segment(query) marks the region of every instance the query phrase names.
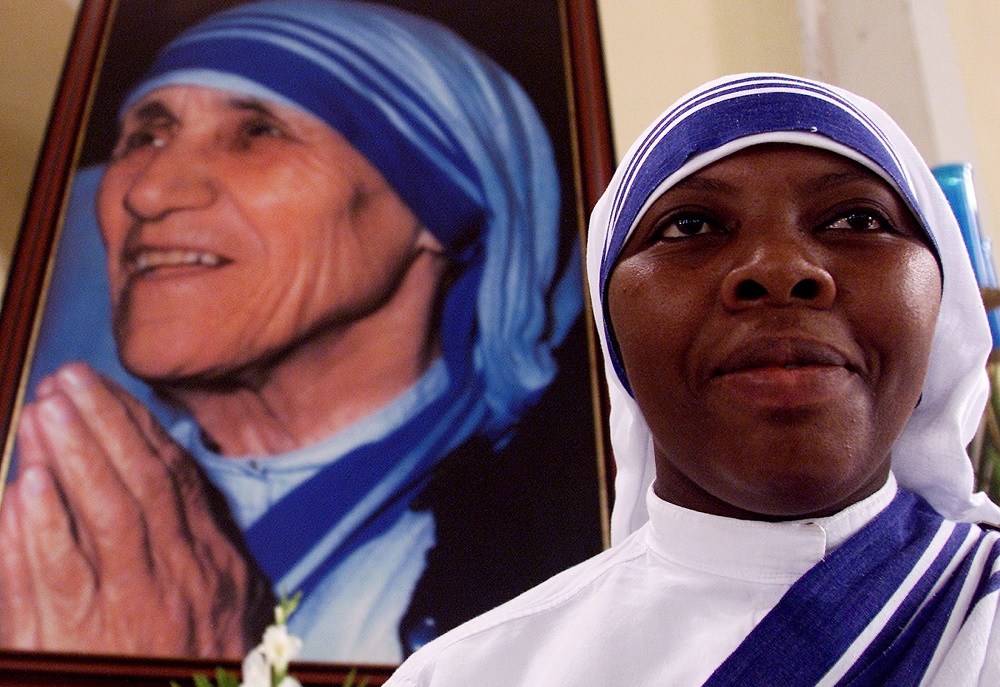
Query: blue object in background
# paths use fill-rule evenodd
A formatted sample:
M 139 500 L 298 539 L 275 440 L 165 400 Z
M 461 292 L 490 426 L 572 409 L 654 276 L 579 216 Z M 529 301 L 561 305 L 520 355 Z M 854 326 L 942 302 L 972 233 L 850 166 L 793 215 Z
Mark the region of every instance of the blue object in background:
M 967 163 L 939 165 L 931 170 L 942 189 L 958 221 L 979 287 L 997 288 L 997 278 L 993 262 L 990 241 L 980 231 L 976 202 L 972 178 L 972 166 Z M 1000 348 L 1000 312 L 994 310 L 987 312 L 994 348 Z

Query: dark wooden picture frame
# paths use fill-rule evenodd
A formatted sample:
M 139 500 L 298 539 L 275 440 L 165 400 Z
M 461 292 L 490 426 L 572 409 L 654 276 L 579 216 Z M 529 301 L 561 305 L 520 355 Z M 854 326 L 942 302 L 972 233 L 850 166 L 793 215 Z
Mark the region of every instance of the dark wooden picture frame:
M 158 48 L 185 26 L 238 0 L 83 0 L 12 263 L 0 318 L 0 337 L 6 354 L 0 364 L 0 436 L 4 437 L 4 462 L 0 475 L 5 475 L 14 448 L 13 432 L 20 407 L 28 392 L 29 374 L 74 171 L 107 158 L 115 132 L 102 123 L 115 121 L 115 109 L 121 94 L 144 70 Z M 589 212 L 611 177 L 614 163 L 595 0 L 509 0 L 510 12 L 497 10 L 497 4 L 464 0 L 382 0 L 448 25 L 507 68 L 536 103 L 553 140 L 563 188 L 563 223 L 583 244 Z M 166 684 L 170 679 L 188 683 L 192 672 L 210 673 L 219 660 L 166 659 L 0 650 L 0 685 L 57 684 Z M 605 401 L 596 341 L 589 327 L 584 327 L 592 398 L 587 412 L 593 416 L 595 473 L 603 541 L 607 542 L 606 522 L 610 491 L 610 462 L 602 413 Z M 305 684 L 341 684 L 351 666 L 297 662 L 291 672 Z M 360 675 L 379 685 L 391 674 L 391 666 L 360 666 Z

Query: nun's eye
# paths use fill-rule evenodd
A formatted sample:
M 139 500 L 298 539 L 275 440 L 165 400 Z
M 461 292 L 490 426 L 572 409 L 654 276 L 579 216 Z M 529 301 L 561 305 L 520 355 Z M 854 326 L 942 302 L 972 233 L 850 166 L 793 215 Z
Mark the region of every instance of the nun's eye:
M 707 217 L 701 214 L 686 213 L 666 218 L 658 225 L 654 235 L 657 239 L 678 239 L 719 232 L 719 227 Z
M 892 231 L 893 227 L 881 213 L 865 209 L 857 209 L 846 212 L 822 226 L 822 230 L 829 230 L 849 232 L 872 233 Z

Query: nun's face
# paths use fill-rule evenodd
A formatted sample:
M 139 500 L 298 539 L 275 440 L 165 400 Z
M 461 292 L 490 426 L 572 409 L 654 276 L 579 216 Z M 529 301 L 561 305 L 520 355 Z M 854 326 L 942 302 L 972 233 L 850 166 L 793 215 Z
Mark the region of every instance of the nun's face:
M 609 314 L 635 398 L 652 432 L 657 464 L 656 493 L 662 498 L 702 512 L 754 519 L 794 518 L 832 513 L 873 493 L 887 478 L 890 449 L 919 400 L 940 300 L 941 280 L 937 264 L 910 212 L 889 185 L 856 162 L 818 149 L 787 145 L 751 147 L 713 164 L 671 188 L 646 212 L 618 261 L 609 284 Z
M 349 325 L 377 308 L 397 286 L 428 234 L 380 173 L 338 134 L 317 119 L 291 107 L 201 87 L 175 86 L 156 90 L 127 110 L 117 148 L 104 176 L 98 198 L 99 221 L 107 250 L 116 339 L 127 368 L 147 379 L 166 380 L 217 375 L 278 356 L 319 329 Z

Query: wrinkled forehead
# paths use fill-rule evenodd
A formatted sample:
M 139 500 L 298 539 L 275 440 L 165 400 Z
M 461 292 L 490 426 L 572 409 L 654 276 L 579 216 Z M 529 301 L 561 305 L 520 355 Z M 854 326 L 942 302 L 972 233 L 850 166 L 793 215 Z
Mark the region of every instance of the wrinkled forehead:
M 310 120 L 313 124 L 330 128 L 326 123 L 297 104 L 260 88 L 241 88 L 235 85 L 225 87 L 218 85 L 180 79 L 162 84 L 154 88 L 143 90 L 141 97 L 131 99 L 121 107 L 120 123 L 123 127 L 130 121 L 141 122 L 156 119 L 185 119 L 181 112 L 194 104 L 194 111 L 199 112 L 191 117 L 200 119 L 206 111 L 252 113 L 277 116 L 284 119 Z
M 934 238 L 918 204 L 911 179 L 887 136 L 863 110 L 837 92 L 822 85 L 789 77 L 770 75 L 729 81 L 699 92 L 676 106 L 657 121 L 633 147 L 625 165 L 619 171 L 619 183 L 612 198 L 604 240 L 599 276 L 602 295 L 606 294 L 607 282 L 618 256 L 639 220 L 657 198 L 678 182 L 710 164 L 745 148 L 766 143 L 790 143 L 824 149 L 857 162 L 883 179 L 902 197 L 933 244 Z

